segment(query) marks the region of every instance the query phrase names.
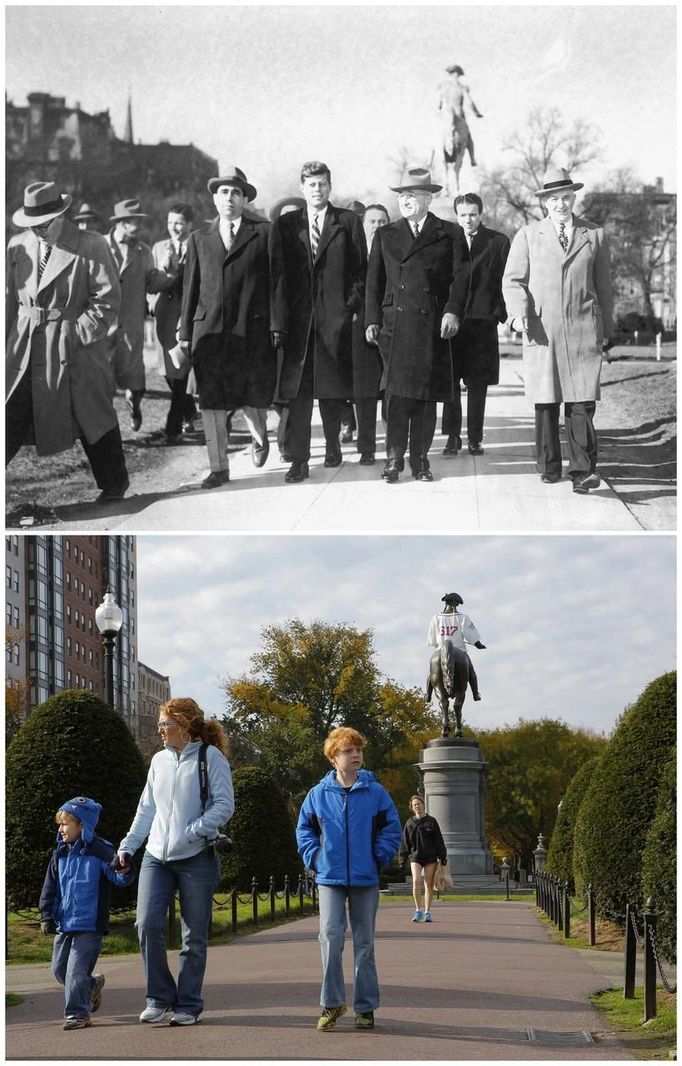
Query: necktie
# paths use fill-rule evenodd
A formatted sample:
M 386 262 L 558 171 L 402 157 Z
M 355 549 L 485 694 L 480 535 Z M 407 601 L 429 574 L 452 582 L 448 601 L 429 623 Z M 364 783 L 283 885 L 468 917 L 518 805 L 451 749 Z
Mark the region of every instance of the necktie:
M 227 250 L 229 251 L 233 244 L 235 235 L 234 224 L 233 222 L 229 222 L 228 225 Z
M 318 214 L 314 214 L 312 224 L 311 248 L 313 259 L 316 256 L 321 234 L 320 232 Z
M 52 248 L 51 244 L 44 240 L 40 239 L 40 249 L 39 272 L 39 278 L 41 277 L 51 254 Z
M 568 246 L 568 238 L 566 232 L 564 223 L 559 223 L 559 240 L 565 254 L 567 250 Z
M 413 223 L 414 238 L 415 240 L 418 238 L 419 234 L 419 226 L 417 222 Z

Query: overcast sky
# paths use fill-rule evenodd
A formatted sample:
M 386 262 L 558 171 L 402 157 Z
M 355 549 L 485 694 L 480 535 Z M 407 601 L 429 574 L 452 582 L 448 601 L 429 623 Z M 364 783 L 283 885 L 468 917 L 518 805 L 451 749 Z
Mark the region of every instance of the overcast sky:
M 441 141 L 436 109 L 437 87 L 448 64 L 462 65 L 484 120 L 471 120 L 480 164 L 489 168 L 504 162 L 503 143 L 535 107 L 557 107 L 568 119 L 585 118 L 601 131 L 603 160 L 578 178 L 594 182 L 616 167 L 632 164 L 647 183 L 662 175 L 668 189 L 675 189 L 675 9 L 673 5 L 572 5 L 436 6 L 393 3 L 389 5 L 109 6 L 7 7 L 7 91 L 15 103 L 25 103 L 26 93 L 39 90 L 62 96 L 91 113 L 109 108 L 117 135 L 123 136 L 128 90 L 132 93 L 135 140 L 193 143 L 224 165 L 237 163 L 261 192 L 256 204 L 267 209 L 274 198 L 295 191 L 302 161 L 320 157 L 331 167 L 337 199 L 372 194 L 386 199 L 394 174 L 390 161 L 406 145 L 421 164 Z M 462 181 L 476 185 L 465 166 Z
M 610 732 L 617 717 L 653 678 L 675 666 L 675 538 L 669 535 L 605 536 L 296 536 L 138 536 L 138 651 L 141 661 L 170 676 L 173 695 L 193 695 L 209 714 L 221 715 L 225 706 L 218 679 L 248 672 L 250 654 L 260 648 L 262 627 L 295 618 L 373 628 L 380 671 L 407 686 L 424 686 L 430 652 L 426 644 L 427 627 L 445 592 L 458 591 L 488 650 L 471 649 L 484 699 L 481 703 L 465 702 L 465 718 L 472 726 L 490 727 L 547 716 L 600 732 Z

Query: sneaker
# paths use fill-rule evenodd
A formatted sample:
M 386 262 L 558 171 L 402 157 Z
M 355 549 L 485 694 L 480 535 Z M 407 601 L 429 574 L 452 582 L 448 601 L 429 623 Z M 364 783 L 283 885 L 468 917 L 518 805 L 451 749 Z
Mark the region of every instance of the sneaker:
M 355 1018 L 354 1025 L 356 1029 L 374 1029 L 374 1011 L 356 1013 Z
M 102 992 L 105 982 L 105 977 L 101 974 L 92 974 L 95 984 L 91 991 L 90 1000 L 91 1012 L 95 1012 L 101 1007 Z
M 317 1022 L 317 1029 L 320 1031 L 330 1031 L 335 1028 L 337 1020 L 347 1012 L 347 1006 L 343 1004 L 337 1007 L 327 1007 L 323 1008 L 322 1013 Z
M 160 1007 L 148 1006 L 139 1016 L 140 1022 L 149 1023 L 168 1022 L 173 1012 L 172 1007 Z
M 82 1016 L 78 1017 L 74 1016 L 68 1016 L 65 1020 L 63 1027 L 64 1030 L 73 1030 L 91 1027 L 92 1023 L 89 1016 Z
M 430 912 L 425 910 L 423 919 L 425 923 L 429 923 L 432 922 L 432 917 Z
M 187 1026 L 197 1024 L 201 1021 L 201 1013 L 195 1015 L 187 1012 L 175 1011 L 171 1013 L 170 1024 L 172 1026 Z
M 412 920 L 414 922 L 418 922 L 422 920 L 422 914 L 421 910 L 415 910 Z

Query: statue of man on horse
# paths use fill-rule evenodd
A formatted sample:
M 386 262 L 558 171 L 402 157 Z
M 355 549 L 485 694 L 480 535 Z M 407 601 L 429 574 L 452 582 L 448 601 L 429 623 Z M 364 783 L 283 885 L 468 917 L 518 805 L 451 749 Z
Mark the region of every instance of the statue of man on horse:
M 466 650 L 466 644 L 471 644 L 479 650 L 485 649 L 475 626 L 469 617 L 457 611 L 457 607 L 464 602 L 459 593 L 449 593 L 441 598 L 445 605 L 441 612 L 432 617 L 426 643 L 439 649 L 431 656 L 426 691 L 426 701 L 429 706 L 434 691 L 438 698 L 443 716 L 441 735 L 446 738 L 450 733 L 450 701 L 455 717 L 455 737 L 462 737 L 462 708 L 466 695 L 467 685 L 471 686 L 473 700 L 481 700 L 476 673 Z
M 472 167 L 476 167 L 474 144 L 465 113 L 465 104 L 478 119 L 484 117 L 479 111 L 472 97 L 467 83 L 463 80 L 464 72 L 460 65 L 454 65 L 447 68 L 448 78 L 440 85 L 438 106 L 440 111 L 443 130 L 443 150 L 446 193 L 452 194 L 451 179 L 454 174 L 457 193 L 459 190 L 459 175 L 465 154 L 468 150 Z

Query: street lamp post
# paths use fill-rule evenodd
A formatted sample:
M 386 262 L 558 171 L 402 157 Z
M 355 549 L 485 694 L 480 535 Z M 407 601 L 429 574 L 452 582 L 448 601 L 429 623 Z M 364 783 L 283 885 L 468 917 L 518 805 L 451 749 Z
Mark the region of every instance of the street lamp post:
M 95 611 L 96 624 L 103 638 L 105 681 L 105 695 L 106 701 L 111 707 L 115 707 L 115 702 L 113 668 L 113 657 L 116 638 L 123 624 L 123 614 L 115 598 L 112 588 L 108 586 L 102 602 Z

